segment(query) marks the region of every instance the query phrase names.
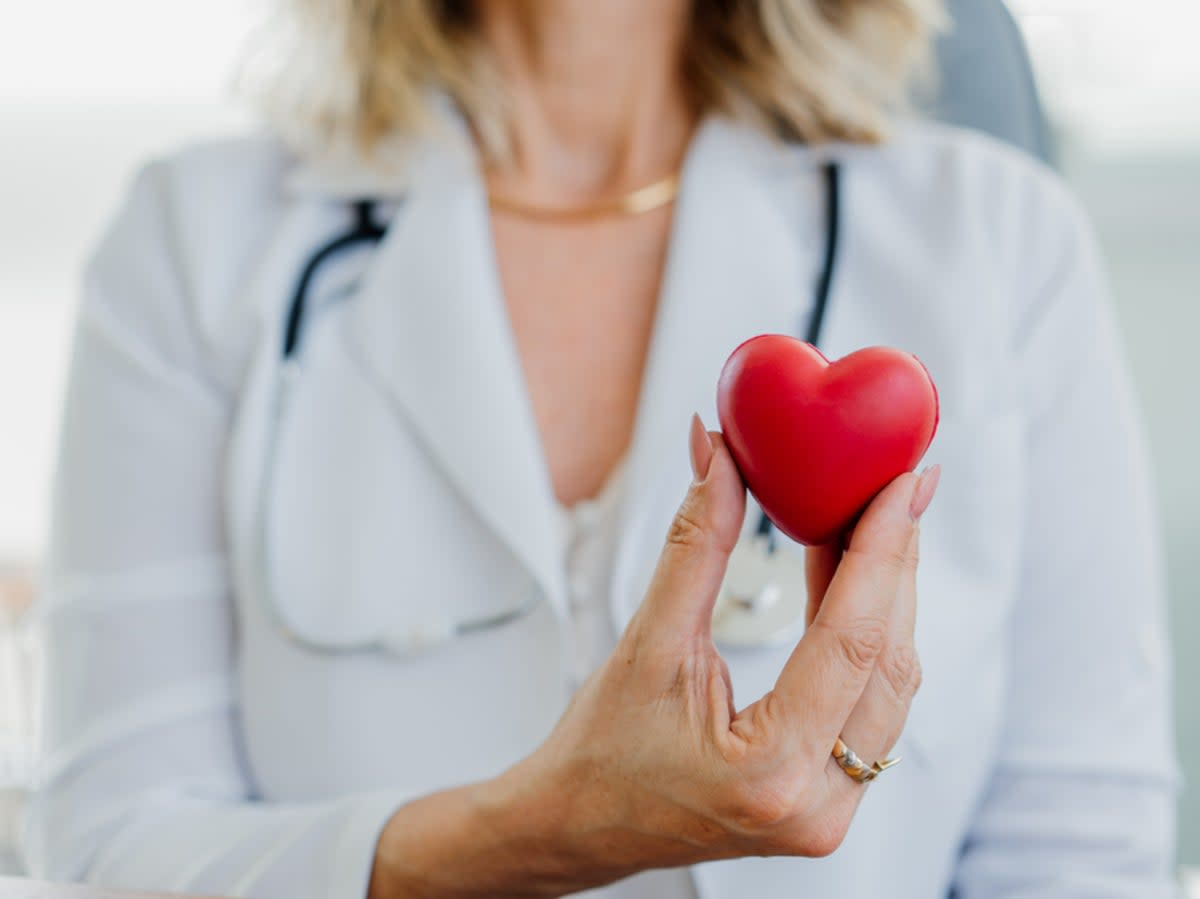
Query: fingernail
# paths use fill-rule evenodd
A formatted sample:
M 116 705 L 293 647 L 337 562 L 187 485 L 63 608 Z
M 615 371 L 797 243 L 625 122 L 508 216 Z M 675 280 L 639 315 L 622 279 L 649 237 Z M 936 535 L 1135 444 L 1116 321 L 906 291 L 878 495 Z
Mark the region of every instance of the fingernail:
M 915 522 L 919 521 L 929 506 L 935 494 L 940 479 L 941 469 L 940 464 L 925 468 L 921 473 L 913 492 L 910 507 L 910 517 Z
M 689 442 L 691 464 L 696 482 L 701 482 L 706 478 L 711 462 L 713 454 L 712 442 L 707 430 L 698 414 L 694 414 L 691 421 L 690 437 Z

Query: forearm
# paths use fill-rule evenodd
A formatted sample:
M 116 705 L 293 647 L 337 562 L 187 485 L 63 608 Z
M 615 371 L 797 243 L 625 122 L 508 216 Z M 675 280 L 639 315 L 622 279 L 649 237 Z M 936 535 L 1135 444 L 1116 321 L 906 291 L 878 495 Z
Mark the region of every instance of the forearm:
M 646 870 L 681 866 L 708 858 L 686 822 L 661 813 L 653 815 L 656 826 L 631 826 L 629 816 L 637 798 L 603 787 L 586 765 L 547 765 L 536 754 L 493 780 L 436 793 L 410 802 L 396 811 L 383 830 L 377 846 L 368 899 L 475 899 L 480 896 L 531 899 L 563 895 L 601 886 Z
M 79 880 L 149 890 L 167 889 L 199 895 L 287 896 L 291 899 L 325 899 L 332 896 L 363 896 L 377 836 L 389 814 L 406 797 L 385 793 L 309 802 L 263 802 L 240 796 L 236 756 L 217 749 L 223 713 L 215 712 L 129 739 L 122 745 L 80 755 L 77 764 L 50 775 L 30 801 L 28 809 L 26 855 L 31 874 L 50 880 Z
M 477 897 L 535 897 L 558 896 L 616 879 L 620 874 L 602 870 L 572 836 L 567 824 L 568 810 L 554 791 L 526 787 L 513 771 L 497 779 L 432 794 L 404 805 L 394 814 L 380 836 L 367 899 L 407 899 L 411 897 L 438 897 L 442 899 L 473 899 Z

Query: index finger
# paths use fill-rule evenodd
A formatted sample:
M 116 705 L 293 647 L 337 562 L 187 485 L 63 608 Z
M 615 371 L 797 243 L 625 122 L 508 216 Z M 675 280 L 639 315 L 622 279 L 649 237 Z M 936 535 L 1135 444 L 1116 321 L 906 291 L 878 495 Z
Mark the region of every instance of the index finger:
M 858 524 L 850 544 L 840 562 L 813 622 L 791 655 L 777 681 L 774 692 L 786 712 L 786 719 L 803 728 L 802 738 L 822 753 L 832 746 L 866 686 L 877 659 L 885 646 L 893 608 L 904 576 L 916 561 L 910 550 L 916 524 L 910 512 L 918 478 L 914 473 L 899 476 L 871 502 Z

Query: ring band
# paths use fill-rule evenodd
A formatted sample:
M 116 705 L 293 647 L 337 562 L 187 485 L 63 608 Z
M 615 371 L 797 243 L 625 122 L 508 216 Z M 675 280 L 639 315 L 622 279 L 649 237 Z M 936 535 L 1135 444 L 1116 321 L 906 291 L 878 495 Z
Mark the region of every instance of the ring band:
M 859 784 L 867 784 L 874 780 L 877 776 L 900 762 L 902 758 L 886 759 L 867 765 L 846 745 L 842 739 L 838 738 L 835 742 L 832 752 L 832 756 L 845 773 Z

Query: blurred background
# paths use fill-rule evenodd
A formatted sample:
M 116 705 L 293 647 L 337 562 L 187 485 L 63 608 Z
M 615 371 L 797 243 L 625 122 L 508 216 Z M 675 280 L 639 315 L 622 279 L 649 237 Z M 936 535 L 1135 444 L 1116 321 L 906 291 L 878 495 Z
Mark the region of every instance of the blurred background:
M 0 0 L 0 871 L 17 789 L 25 779 L 37 713 L 28 688 L 38 651 L 18 624 L 35 586 L 46 530 L 59 409 L 68 355 L 79 265 L 141 160 L 190 140 L 244 130 L 254 123 L 229 90 L 237 65 L 263 15 L 254 0 L 208 0 L 204 4 L 135 0 L 34 3 Z M 1054 132 L 1060 167 L 1090 210 L 1107 253 L 1120 315 L 1153 449 L 1170 572 L 1176 662 L 1179 745 L 1189 786 L 1183 801 L 1180 860 L 1200 866 L 1200 582 L 1200 355 L 1193 336 L 1200 333 L 1200 60 L 1193 43 L 1200 28 L 1200 3 L 1181 0 L 1009 0 L 1030 47 Z

